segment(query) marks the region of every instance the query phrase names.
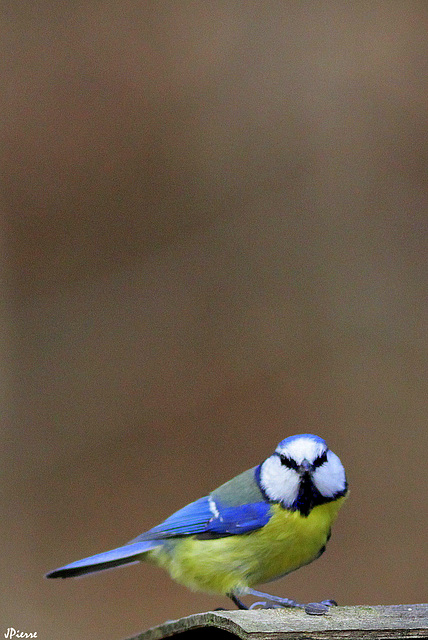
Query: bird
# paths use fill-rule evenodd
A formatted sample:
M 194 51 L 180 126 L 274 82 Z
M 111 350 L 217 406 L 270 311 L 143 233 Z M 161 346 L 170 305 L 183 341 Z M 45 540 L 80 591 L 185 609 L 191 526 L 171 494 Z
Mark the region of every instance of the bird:
M 248 595 L 267 599 L 254 605 L 267 607 L 302 607 L 307 613 L 324 614 L 335 601 L 329 600 L 305 605 L 288 598 L 272 595 L 255 590 L 253 586 L 278 579 L 315 560 L 323 553 L 331 534 L 331 528 L 348 493 L 348 485 L 344 468 L 339 458 L 321 437 L 311 434 L 300 434 L 287 437 L 280 442 L 273 453 L 262 463 L 238 475 L 203 497 L 178 510 L 162 522 L 120 547 L 76 561 L 47 573 L 46 578 L 68 578 L 112 568 L 129 563 L 148 561 L 165 569 L 175 581 L 191 589 L 229 597 L 239 609 L 253 608 L 244 604 L 241 597 Z

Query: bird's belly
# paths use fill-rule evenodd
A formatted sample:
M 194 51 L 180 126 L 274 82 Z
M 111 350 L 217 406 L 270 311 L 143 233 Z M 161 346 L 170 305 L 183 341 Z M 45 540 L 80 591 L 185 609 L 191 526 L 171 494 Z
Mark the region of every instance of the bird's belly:
M 250 533 L 209 540 L 199 540 L 193 537 L 189 537 L 168 541 L 164 545 L 149 552 L 150 559 L 167 570 L 173 579 L 195 590 L 224 594 L 232 592 L 238 593 L 246 587 L 273 580 L 294 570 L 310 562 L 317 557 L 327 541 L 331 525 L 337 514 L 342 499 L 315 507 L 307 517 L 302 516 L 297 512 L 290 512 L 277 505 L 272 505 L 272 516 L 267 524 L 260 529 Z

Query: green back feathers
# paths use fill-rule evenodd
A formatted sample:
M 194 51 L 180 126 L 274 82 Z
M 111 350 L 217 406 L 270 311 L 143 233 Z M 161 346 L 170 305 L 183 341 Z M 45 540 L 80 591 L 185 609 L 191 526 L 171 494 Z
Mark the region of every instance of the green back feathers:
M 225 506 L 239 506 L 243 504 L 262 502 L 265 500 L 256 480 L 255 475 L 255 471 L 257 467 L 253 467 L 230 480 L 219 487 L 210 494 L 214 500 Z

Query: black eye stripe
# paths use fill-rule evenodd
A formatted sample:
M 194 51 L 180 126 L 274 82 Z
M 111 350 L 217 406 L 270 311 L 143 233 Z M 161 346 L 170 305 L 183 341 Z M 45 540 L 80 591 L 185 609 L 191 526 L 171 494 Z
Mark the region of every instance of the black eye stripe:
M 327 451 L 326 451 L 322 454 L 314 461 L 313 466 L 315 468 L 319 467 L 326 462 L 327 462 Z
M 281 464 L 286 467 L 297 471 L 298 470 L 298 466 L 296 462 L 290 458 L 282 454 L 279 455 L 281 462 Z
M 299 470 L 299 466 L 296 461 L 283 454 L 276 453 L 281 460 L 281 464 L 286 467 L 297 471 Z M 315 460 L 313 464 L 313 468 L 317 468 L 321 466 L 327 462 L 327 450 L 319 456 Z

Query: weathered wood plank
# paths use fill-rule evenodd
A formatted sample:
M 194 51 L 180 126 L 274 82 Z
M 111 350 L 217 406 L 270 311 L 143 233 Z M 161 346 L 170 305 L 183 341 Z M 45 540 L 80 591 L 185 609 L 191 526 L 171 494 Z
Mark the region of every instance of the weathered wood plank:
M 241 611 L 219 611 L 196 614 L 154 627 L 128 640 L 159 640 L 173 636 L 185 640 L 198 640 L 198 638 L 225 639 L 239 638 L 243 640 L 351 640 L 355 639 L 388 640 L 399 638 L 413 639 L 428 638 L 428 604 L 409 605 L 335 607 L 325 616 L 311 616 L 300 610 L 284 609 Z

